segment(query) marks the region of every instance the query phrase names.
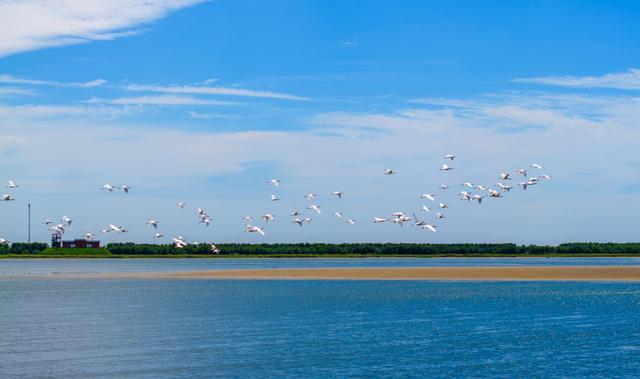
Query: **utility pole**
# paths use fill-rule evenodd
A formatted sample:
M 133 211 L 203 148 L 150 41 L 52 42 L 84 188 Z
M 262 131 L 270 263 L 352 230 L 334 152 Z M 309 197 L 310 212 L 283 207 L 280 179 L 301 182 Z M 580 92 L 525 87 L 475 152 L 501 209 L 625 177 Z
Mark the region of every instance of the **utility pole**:
M 31 240 L 31 205 L 29 201 L 28 206 L 28 241 L 30 244 Z

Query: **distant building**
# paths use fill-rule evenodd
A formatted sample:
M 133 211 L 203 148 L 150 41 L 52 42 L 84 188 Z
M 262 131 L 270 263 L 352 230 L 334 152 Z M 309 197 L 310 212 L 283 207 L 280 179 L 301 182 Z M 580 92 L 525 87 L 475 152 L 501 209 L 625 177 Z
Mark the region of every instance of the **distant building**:
M 57 235 L 52 237 L 51 247 L 56 248 L 100 248 L 100 241 L 89 240 L 81 239 L 62 241 L 60 236 Z
M 100 241 L 88 240 L 90 241 L 83 239 L 76 239 L 72 241 L 62 241 L 62 247 L 65 248 L 99 248 L 100 246 Z

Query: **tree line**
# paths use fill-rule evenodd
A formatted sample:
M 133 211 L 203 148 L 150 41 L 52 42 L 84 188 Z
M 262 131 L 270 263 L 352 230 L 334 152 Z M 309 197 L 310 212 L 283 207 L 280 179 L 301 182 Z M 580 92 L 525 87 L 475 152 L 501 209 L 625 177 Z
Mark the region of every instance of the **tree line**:
M 566 243 L 555 246 L 535 245 L 518 245 L 511 243 L 489 244 L 477 243 L 443 244 L 407 243 L 351 243 L 335 244 L 313 243 L 293 243 L 257 244 L 229 243 L 217 245 L 222 255 L 269 256 L 340 255 L 405 256 L 463 256 L 502 255 L 506 256 L 519 255 L 640 255 L 640 243 Z M 157 255 L 212 255 L 210 244 L 189 245 L 179 249 L 172 244 L 163 244 L 112 243 L 105 246 L 112 255 Z M 0 245 L 0 254 L 10 254 L 19 255 L 48 253 L 47 249 L 48 245 L 44 243 L 14 243 L 10 245 Z

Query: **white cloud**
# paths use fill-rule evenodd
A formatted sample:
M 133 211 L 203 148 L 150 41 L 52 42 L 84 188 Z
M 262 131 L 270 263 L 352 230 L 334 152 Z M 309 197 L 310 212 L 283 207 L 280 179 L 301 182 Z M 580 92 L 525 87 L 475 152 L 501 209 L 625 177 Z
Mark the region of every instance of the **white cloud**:
M 93 98 L 87 101 L 87 103 L 103 103 L 123 105 L 174 105 L 179 106 L 202 105 L 220 105 L 224 106 L 233 105 L 238 105 L 239 103 L 225 101 L 215 100 L 200 99 L 188 96 L 164 95 L 158 96 L 123 97 L 121 97 L 114 99 L 105 99 Z
M 611 73 L 600 76 L 571 76 L 524 78 L 514 79 L 515 82 L 526 83 L 534 83 L 554 86 L 592 88 L 608 88 L 630 90 L 640 90 L 640 69 L 629 69 L 627 72 Z
M 107 81 L 103 79 L 98 79 L 90 81 L 81 83 L 77 83 L 78 85 L 79 86 L 85 88 L 90 88 L 99 86 L 103 85 L 107 83 Z
M 6 74 L 2 74 L 0 77 L 0 83 L 13 84 L 39 85 L 43 85 L 54 86 L 60 85 L 62 83 L 51 81 L 39 80 L 31 79 L 19 78 Z
M 353 48 L 358 47 L 358 41 L 354 39 L 352 40 L 347 40 L 340 42 L 340 46 L 344 48 Z
M 93 118 L 110 119 L 114 117 L 126 115 L 131 112 L 129 108 L 120 107 L 98 106 L 59 105 L 29 105 L 31 104 L 11 106 L 0 104 L 0 121 L 40 120 L 54 119 L 59 118 Z M 0 124 L 0 131 L 3 125 Z
M 283 93 L 267 91 L 261 91 L 238 88 L 199 86 L 165 86 L 145 85 L 133 84 L 125 87 L 125 89 L 132 91 L 157 92 L 163 93 L 182 94 L 220 95 L 225 96 L 253 97 L 258 98 L 267 98 L 289 100 L 297 100 L 299 101 L 310 100 L 309 98 Z
M 29 79 L 16 77 L 6 74 L 2 74 L 0 77 L 0 83 L 11 84 L 17 84 L 39 86 L 69 87 L 87 88 L 91 88 L 104 85 L 108 82 L 103 79 L 98 79 L 90 81 L 84 82 L 71 82 L 67 83 L 63 82 L 46 80 Z
M 0 57 L 43 48 L 84 43 L 96 40 L 109 40 L 134 35 L 141 30 L 131 29 L 163 17 L 169 12 L 201 2 L 203 0 L 158 0 L 154 1 L 142 0 L 59 0 L 55 1 L 41 0 L 0 0 Z
M 26 95 L 32 95 L 33 93 L 34 92 L 28 89 L 17 87 L 0 87 L 0 96 L 5 96 Z

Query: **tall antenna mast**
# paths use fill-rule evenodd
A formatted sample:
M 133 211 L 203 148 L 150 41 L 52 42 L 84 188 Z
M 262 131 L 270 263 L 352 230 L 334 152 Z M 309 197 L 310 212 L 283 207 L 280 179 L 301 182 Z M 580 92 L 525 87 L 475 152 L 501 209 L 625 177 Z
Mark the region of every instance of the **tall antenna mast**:
M 30 244 L 31 240 L 31 205 L 29 201 L 28 206 L 28 241 Z

